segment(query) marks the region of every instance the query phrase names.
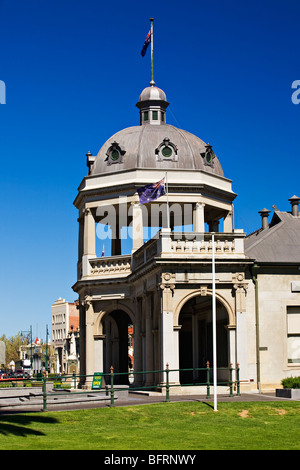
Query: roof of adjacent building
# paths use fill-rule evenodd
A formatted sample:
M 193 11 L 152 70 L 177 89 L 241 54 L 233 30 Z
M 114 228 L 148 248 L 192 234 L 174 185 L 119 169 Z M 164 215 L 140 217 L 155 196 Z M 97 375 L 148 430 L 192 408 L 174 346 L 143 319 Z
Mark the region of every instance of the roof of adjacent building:
M 261 228 L 248 236 L 245 240 L 245 254 L 252 259 L 254 259 L 259 262 L 300 263 L 300 216 L 295 216 L 290 212 L 285 212 L 275 209 L 273 216 L 269 225 L 263 229 Z

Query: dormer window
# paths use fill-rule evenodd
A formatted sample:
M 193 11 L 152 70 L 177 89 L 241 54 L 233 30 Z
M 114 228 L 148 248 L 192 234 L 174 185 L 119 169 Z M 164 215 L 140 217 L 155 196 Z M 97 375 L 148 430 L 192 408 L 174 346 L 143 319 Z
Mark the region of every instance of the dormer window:
M 155 152 L 157 156 L 157 160 L 160 161 L 165 160 L 174 161 L 178 161 L 177 146 L 173 143 L 171 142 L 169 138 L 165 137 L 162 143 L 156 148 Z
M 123 156 L 125 155 L 126 151 L 121 148 L 117 142 L 113 142 L 106 153 L 107 157 L 105 160 L 109 166 L 110 165 L 116 163 L 123 163 Z
M 200 152 L 201 157 L 202 155 L 204 165 L 210 166 L 213 167 L 214 165 L 214 161 L 215 155 L 211 145 L 207 144 L 203 150 L 203 151 Z

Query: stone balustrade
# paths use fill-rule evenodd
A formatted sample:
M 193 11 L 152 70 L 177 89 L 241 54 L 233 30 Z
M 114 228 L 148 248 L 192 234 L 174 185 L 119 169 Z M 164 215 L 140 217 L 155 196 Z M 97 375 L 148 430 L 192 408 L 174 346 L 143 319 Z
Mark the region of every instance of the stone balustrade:
M 95 277 L 109 278 L 114 277 L 126 277 L 150 261 L 155 257 L 164 258 L 168 257 L 181 259 L 187 255 L 198 258 L 211 258 L 213 246 L 212 233 L 179 232 L 170 232 L 167 228 L 158 233 L 155 237 L 148 241 L 131 255 L 114 256 L 90 259 L 90 276 Z M 238 230 L 231 233 L 215 233 L 215 258 L 233 257 L 244 257 L 244 239 L 245 235 L 242 231 Z
M 93 276 L 98 276 L 107 278 L 108 277 L 119 277 L 128 276 L 131 272 L 131 255 L 125 255 L 123 256 L 119 256 L 105 257 L 97 258 L 89 260 L 91 268 L 89 273 Z
M 211 233 L 175 233 L 177 232 L 171 234 L 171 244 L 170 249 L 171 253 L 182 254 L 212 255 L 213 245 Z M 244 234 L 239 232 L 235 233 L 215 233 L 215 256 L 222 255 L 244 255 L 244 246 L 243 242 Z

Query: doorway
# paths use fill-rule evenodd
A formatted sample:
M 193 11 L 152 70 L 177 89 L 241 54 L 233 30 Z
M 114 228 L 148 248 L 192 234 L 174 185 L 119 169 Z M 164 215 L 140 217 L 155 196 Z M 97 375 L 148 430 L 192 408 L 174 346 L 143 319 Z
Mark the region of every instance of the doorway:
M 104 363 L 103 368 L 105 374 L 109 374 L 111 366 L 113 366 L 115 375 L 114 379 L 116 384 L 129 384 L 129 378 L 128 373 L 130 370 L 134 355 L 132 346 L 133 327 L 132 322 L 128 314 L 122 310 L 115 310 L 106 315 L 103 321 L 103 332 L 105 336 L 103 356 Z
M 186 302 L 182 308 L 179 317 L 178 323 L 181 327 L 179 334 L 179 369 L 185 369 L 180 371 L 180 384 L 191 385 L 197 383 L 205 384 L 207 377 L 207 373 L 206 369 L 208 360 L 211 368 L 213 367 L 212 315 L 212 295 L 194 297 Z M 216 306 L 217 368 L 228 367 L 229 357 L 228 336 L 227 327 L 229 320 L 228 314 L 224 305 L 217 299 Z M 218 370 L 218 380 L 222 380 L 224 374 Z

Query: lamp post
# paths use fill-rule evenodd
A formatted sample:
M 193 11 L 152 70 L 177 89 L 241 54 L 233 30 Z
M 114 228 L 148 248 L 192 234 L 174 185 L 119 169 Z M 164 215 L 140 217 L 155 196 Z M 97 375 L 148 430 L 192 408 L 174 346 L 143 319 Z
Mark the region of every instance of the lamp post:
M 49 334 L 48 329 L 48 325 L 46 325 L 46 352 L 45 365 L 45 369 L 48 374 L 48 336 Z

